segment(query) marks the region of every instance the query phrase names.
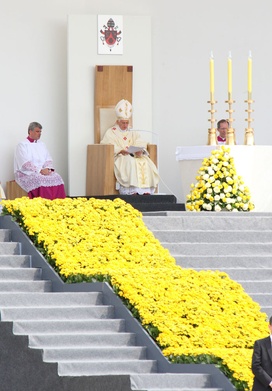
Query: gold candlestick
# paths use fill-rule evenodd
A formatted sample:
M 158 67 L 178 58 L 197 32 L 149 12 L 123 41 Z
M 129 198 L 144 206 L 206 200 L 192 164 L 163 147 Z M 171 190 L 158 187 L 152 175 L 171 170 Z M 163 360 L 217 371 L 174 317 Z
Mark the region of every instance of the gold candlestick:
M 233 100 L 232 99 L 232 95 L 230 91 L 228 94 L 228 100 L 224 102 L 227 103 L 228 103 L 229 107 L 228 110 L 226 110 L 229 114 L 228 123 L 229 121 L 229 127 L 227 132 L 226 143 L 226 144 L 231 145 L 235 145 L 236 143 L 235 130 L 232 126 L 232 122 L 235 120 L 232 117 L 232 115 L 234 111 L 232 108 L 232 104 L 236 102 Z
M 212 92 L 210 95 L 210 100 L 206 103 L 208 103 L 211 105 L 211 109 L 207 111 L 210 113 L 211 117 L 209 120 L 211 123 L 211 128 L 209 128 L 208 133 L 208 141 L 207 145 L 218 145 L 216 131 L 215 122 L 216 124 L 216 120 L 214 117 L 215 112 L 216 114 L 216 109 L 215 111 L 214 107 L 217 102 L 217 101 L 214 100 L 214 96 Z
M 248 114 L 248 118 L 244 120 L 248 123 L 246 130 L 245 128 L 244 145 L 254 145 L 254 130 L 251 126 L 251 122 L 254 120 L 251 118 L 251 114 L 254 110 L 253 109 L 252 111 L 251 104 L 255 102 L 252 100 L 252 96 L 251 92 L 248 92 L 248 99 L 244 102 L 248 103 L 248 107 L 247 110 L 245 110 Z

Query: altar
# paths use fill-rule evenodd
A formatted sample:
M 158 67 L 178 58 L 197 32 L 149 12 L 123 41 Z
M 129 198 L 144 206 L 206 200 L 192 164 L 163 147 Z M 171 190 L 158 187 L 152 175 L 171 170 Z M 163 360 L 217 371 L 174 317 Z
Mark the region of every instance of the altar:
M 255 205 L 254 212 L 272 212 L 272 176 L 271 172 L 272 164 L 272 146 L 258 146 L 236 145 L 234 146 L 229 146 L 231 155 L 234 159 L 234 163 L 237 174 L 241 176 L 245 185 L 249 188 L 251 195 L 251 200 Z M 179 163 L 180 169 L 183 198 L 182 202 L 186 202 L 186 196 L 190 193 L 192 183 L 197 183 L 196 178 L 198 171 L 201 166 L 203 158 L 208 158 L 213 150 L 221 146 L 189 146 L 176 148 L 176 159 Z

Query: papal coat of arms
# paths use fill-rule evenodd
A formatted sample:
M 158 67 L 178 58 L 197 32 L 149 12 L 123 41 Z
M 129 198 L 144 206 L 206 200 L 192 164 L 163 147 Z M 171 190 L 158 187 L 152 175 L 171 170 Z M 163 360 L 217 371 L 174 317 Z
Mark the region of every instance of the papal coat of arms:
M 121 36 L 122 32 L 123 31 L 118 31 L 118 26 L 116 26 L 114 21 L 111 17 L 107 22 L 107 26 L 103 25 L 104 30 L 101 29 L 100 32 L 102 34 L 100 38 L 101 39 L 103 44 L 107 44 L 110 50 L 110 52 L 116 43 L 118 45 L 122 38 Z
M 98 15 L 98 54 L 123 54 L 123 20 L 122 16 L 114 15 L 116 16 L 108 15 Z

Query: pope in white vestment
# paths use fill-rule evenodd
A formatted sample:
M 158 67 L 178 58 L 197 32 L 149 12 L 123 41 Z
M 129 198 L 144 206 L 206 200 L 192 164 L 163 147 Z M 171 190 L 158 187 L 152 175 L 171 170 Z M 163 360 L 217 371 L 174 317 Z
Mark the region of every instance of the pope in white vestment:
M 115 158 L 114 171 L 120 194 L 152 194 L 154 193 L 159 181 L 158 171 L 155 165 L 150 159 L 146 150 L 147 142 L 141 139 L 139 132 L 128 129 L 129 122 L 132 112 L 132 105 L 126 100 L 121 100 L 115 107 L 117 118 L 116 124 L 107 130 L 100 144 L 109 144 L 114 145 L 114 160 Z M 135 147 L 134 151 L 130 151 L 130 147 Z

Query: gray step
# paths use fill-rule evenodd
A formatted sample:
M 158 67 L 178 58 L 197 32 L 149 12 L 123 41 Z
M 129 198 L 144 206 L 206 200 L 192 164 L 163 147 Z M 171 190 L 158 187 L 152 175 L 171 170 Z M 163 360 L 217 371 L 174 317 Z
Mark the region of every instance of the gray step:
M 272 243 L 272 230 L 258 230 L 260 231 L 254 230 L 248 231 L 242 230 L 220 230 L 195 230 L 191 231 L 185 230 L 152 230 L 155 237 L 162 242 L 181 243 L 185 242 L 194 243 L 216 242 L 217 243 L 239 242 L 252 243 Z
M 272 284 L 272 280 L 263 280 L 259 281 L 253 280 L 237 280 L 238 283 L 242 285 L 247 294 L 251 295 L 255 293 L 261 293 L 270 292 Z
M 272 212 L 261 212 L 251 211 L 250 213 L 244 212 L 246 213 L 238 212 L 239 213 L 233 212 L 231 213 L 222 211 L 218 213 L 216 212 L 204 212 L 204 211 L 200 213 L 189 212 L 183 211 L 182 215 L 200 215 L 204 217 L 214 216 L 220 218 L 222 217 L 220 216 L 236 216 L 238 215 L 241 219 L 245 219 L 255 217 L 253 218 L 259 217 L 263 218 L 264 216 L 267 217 L 271 217 L 272 219 Z M 165 212 L 164 213 L 168 216 L 172 216 L 170 217 L 176 216 L 180 216 L 180 213 L 176 211 L 169 211 Z
M 92 333 L 101 332 L 105 333 L 110 332 L 110 333 L 119 332 L 125 331 L 125 320 L 121 319 L 110 319 L 88 320 L 59 320 L 27 321 L 14 321 L 13 326 L 13 333 L 18 335 L 19 334 L 25 335 L 36 334 L 56 334 L 87 333 Z
M 76 362 L 78 361 L 62 362 L 58 363 L 58 372 L 59 376 L 90 376 L 95 375 L 97 376 L 102 375 L 120 375 L 138 373 L 144 373 L 155 372 L 157 369 L 157 362 L 153 360 L 135 360 L 119 361 L 90 361 Z
M 19 280 L 23 281 L 30 280 L 36 280 L 41 279 L 42 271 L 40 268 L 1 268 L 0 271 L 0 281 L 7 280 L 12 281 Z
M 21 243 L 13 242 L 0 242 L 0 255 L 17 254 L 21 254 Z
M 0 292 L 51 292 L 52 290 L 52 282 L 50 281 L 21 281 L 23 282 L 17 281 L 0 281 Z
M 134 333 L 123 333 L 96 333 L 74 334 L 51 334 L 47 335 L 43 334 L 39 335 L 29 335 L 29 346 L 32 347 L 42 349 L 49 348 L 53 348 L 82 347 L 101 347 L 106 346 L 111 347 L 131 346 L 135 345 L 136 341 L 136 337 Z
M 235 255 L 240 254 L 245 256 L 246 255 L 258 254 L 258 256 L 263 255 L 272 255 L 272 242 L 268 244 L 266 243 L 223 243 L 225 244 L 215 242 L 211 243 L 180 243 L 167 243 L 163 242 L 162 245 L 169 250 L 172 256 L 181 255 Z
M 10 268 L 12 267 L 17 268 L 22 267 L 20 268 L 26 267 L 26 268 L 31 266 L 31 257 L 28 255 L 0 255 L 0 271 L 2 267 L 5 268 Z
M 46 362 L 57 362 L 70 360 L 75 361 L 75 360 L 84 361 L 90 361 L 115 360 L 127 360 L 146 359 L 146 347 L 134 346 L 136 347 L 110 347 L 106 347 L 80 348 L 71 348 L 49 349 L 43 349 L 43 360 Z
M 81 306 L 86 305 L 102 304 L 102 297 L 103 297 L 101 292 L 77 292 L 76 294 L 71 292 L 65 292 L 35 293 L 0 293 L 0 308 L 11 307 L 27 307 L 48 306 L 52 307 L 61 306 L 73 306 L 77 305 Z
M 209 269 L 210 268 L 221 268 L 222 266 L 229 267 L 235 266 L 240 267 L 253 267 L 266 268 L 272 266 L 272 255 L 261 255 L 263 256 L 255 255 L 241 255 L 237 254 L 235 255 L 192 255 L 176 256 L 175 259 L 177 264 L 185 268 L 201 268 L 201 267 Z
M 178 374 L 172 373 L 160 373 L 156 374 L 151 374 L 131 375 L 131 387 L 133 390 L 137 389 L 141 390 L 162 389 L 169 389 L 175 388 L 179 390 L 186 388 L 193 390 L 196 388 L 199 389 L 203 388 L 206 390 L 207 387 L 211 387 L 211 375 L 207 374 L 189 373 L 182 373 Z
M 269 319 L 272 314 L 272 305 L 262 305 L 261 307 L 261 311 L 267 314 L 267 316 Z
M 184 387 L 180 388 L 152 388 L 154 387 L 150 388 L 146 391 L 225 391 L 221 388 L 199 388 L 195 387 L 191 388 Z
M 218 269 L 209 268 L 209 270 L 218 270 L 226 273 L 230 276 L 229 277 L 236 281 L 239 280 L 247 280 L 245 279 L 259 281 L 266 280 L 270 280 L 271 282 L 271 287 L 272 285 L 272 268 L 260 268 L 262 269 L 256 268 L 230 268 L 220 267 L 222 268 Z M 195 270 L 199 271 L 204 269 L 196 268 Z
M 266 306 L 272 306 L 272 293 L 253 293 L 249 296 L 256 302 L 259 303 L 261 307 Z
M 4 308 L 0 311 L 1 315 L 1 320 L 9 321 L 24 320 L 44 320 L 42 319 L 51 320 L 55 320 L 86 319 L 95 319 L 114 318 L 114 307 L 103 305 L 101 306 L 97 305 L 92 306 L 60 307 L 40 307 L 34 308 L 30 307 L 18 308 Z
M 11 239 L 11 230 L 9 229 L 0 229 L 0 242 L 9 242 Z
M 146 391 L 225 391 L 221 388 L 199 388 L 195 387 L 191 388 L 184 387 L 180 388 L 150 388 Z
M 143 219 L 146 226 L 152 231 L 159 230 L 162 226 L 164 230 L 178 230 L 176 229 L 185 230 L 238 230 L 242 229 L 251 230 L 272 230 L 272 216 L 267 214 L 259 215 L 255 215 L 252 213 L 210 213 L 210 215 L 205 215 L 202 211 L 201 213 L 179 212 L 179 215 L 170 215 L 162 217 L 160 216 L 144 216 Z

